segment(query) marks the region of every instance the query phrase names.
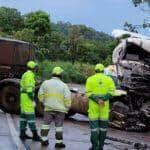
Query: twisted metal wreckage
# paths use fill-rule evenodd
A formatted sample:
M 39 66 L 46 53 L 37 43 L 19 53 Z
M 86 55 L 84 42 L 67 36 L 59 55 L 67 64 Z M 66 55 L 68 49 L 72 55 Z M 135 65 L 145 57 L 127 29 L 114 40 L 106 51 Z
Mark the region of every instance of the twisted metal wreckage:
M 114 68 L 115 72 L 112 74 L 120 81 L 119 88 L 128 92 L 126 95 L 122 95 L 111 99 L 112 105 L 110 122 L 110 126 L 116 128 L 128 131 L 136 131 L 138 132 L 150 130 L 150 38 L 129 32 L 118 30 L 114 30 L 113 35 L 118 38 L 126 35 L 129 37 L 121 40 L 115 49 L 113 53 L 113 63 L 115 64 Z M 85 114 L 87 111 L 87 100 L 84 94 L 78 93 L 72 93 L 72 106 L 71 111 L 80 113 Z
M 112 126 L 127 130 L 128 131 L 140 131 L 149 130 L 150 128 L 150 38 L 148 37 L 137 34 L 124 31 L 116 30 L 114 30 L 114 36 L 118 37 L 122 36 L 129 35 L 129 37 L 125 39 L 121 40 L 120 44 L 116 47 L 113 53 L 113 63 L 116 64 L 117 71 L 117 75 L 121 82 L 120 86 L 127 91 L 127 95 L 119 98 L 119 101 L 118 101 L 113 104 L 112 113 Z M 120 31 L 120 36 L 119 34 Z

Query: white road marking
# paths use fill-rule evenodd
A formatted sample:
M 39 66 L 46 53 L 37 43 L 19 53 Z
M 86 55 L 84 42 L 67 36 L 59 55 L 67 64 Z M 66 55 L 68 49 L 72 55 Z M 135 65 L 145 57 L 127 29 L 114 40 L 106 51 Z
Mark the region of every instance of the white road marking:
M 12 138 L 17 150 L 26 150 L 26 149 L 19 137 L 19 136 L 15 128 L 12 117 L 11 116 L 11 115 L 6 113 L 7 123 L 8 121 L 9 128 Z

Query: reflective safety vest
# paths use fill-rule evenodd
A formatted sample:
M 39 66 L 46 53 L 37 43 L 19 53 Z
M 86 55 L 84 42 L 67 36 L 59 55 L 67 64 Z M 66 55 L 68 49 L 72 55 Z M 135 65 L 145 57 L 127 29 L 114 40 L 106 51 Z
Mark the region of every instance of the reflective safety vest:
M 45 109 L 43 110 L 48 111 L 55 111 L 67 113 L 71 105 L 71 93 L 67 85 L 58 78 L 56 77 L 52 77 L 52 79 L 44 81 L 41 86 L 38 93 L 38 97 L 40 101 L 44 103 Z
M 108 94 L 113 95 L 115 91 L 115 86 L 114 82 L 110 77 L 105 75 L 106 74 L 100 73 L 96 73 L 96 74 L 88 78 L 86 82 L 86 96 L 87 96 L 89 100 L 89 104 L 88 115 L 90 120 L 102 120 L 107 121 L 109 118 L 109 99 L 105 100 L 104 102 L 104 106 L 101 106 L 96 102 L 89 98 L 92 94 L 102 96 L 104 96 Z
M 35 110 L 34 106 L 35 108 L 33 101 L 34 100 L 30 98 L 27 93 L 33 93 L 34 95 L 35 87 L 35 74 L 31 71 L 29 70 L 23 74 L 20 82 L 20 93 L 21 91 L 20 98 L 20 102 L 21 112 L 24 113 L 32 113 L 35 111 L 34 108 Z

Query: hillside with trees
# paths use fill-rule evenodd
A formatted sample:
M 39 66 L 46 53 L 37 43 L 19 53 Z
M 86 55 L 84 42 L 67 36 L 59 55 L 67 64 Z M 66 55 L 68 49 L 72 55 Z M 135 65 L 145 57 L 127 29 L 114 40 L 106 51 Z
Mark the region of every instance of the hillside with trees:
M 95 29 L 88 27 L 84 25 L 74 25 L 68 22 L 64 23 L 65 22 L 60 21 L 56 23 L 51 22 L 50 15 L 43 11 L 39 11 L 33 12 L 23 15 L 16 9 L 12 8 L 2 7 L 0 9 L 0 36 L 14 38 L 30 42 L 34 44 L 37 48 L 37 55 L 39 60 L 43 60 L 47 59 L 54 60 L 58 60 L 71 61 L 73 64 L 75 61 L 84 62 L 88 62 L 94 64 L 100 62 L 107 64 L 111 63 L 111 57 L 112 51 L 116 43 L 111 36 L 103 32 L 96 31 Z
M 30 42 L 36 47 L 36 52 L 38 61 L 41 62 L 47 60 L 50 62 L 60 62 L 60 61 L 68 63 L 77 64 L 77 66 L 85 64 L 89 64 L 87 66 L 102 62 L 105 66 L 111 64 L 111 60 L 112 52 L 117 43 L 111 36 L 103 32 L 99 32 L 92 28 L 85 25 L 74 25 L 68 22 L 64 22 L 60 21 L 56 23 L 52 22 L 49 14 L 45 12 L 40 10 L 35 12 L 31 12 L 23 15 L 17 9 L 5 7 L 0 7 L 0 36 L 4 37 L 13 38 L 25 41 Z M 79 72 L 83 77 L 83 71 L 81 74 L 81 68 Z M 66 65 L 69 66 L 71 65 Z

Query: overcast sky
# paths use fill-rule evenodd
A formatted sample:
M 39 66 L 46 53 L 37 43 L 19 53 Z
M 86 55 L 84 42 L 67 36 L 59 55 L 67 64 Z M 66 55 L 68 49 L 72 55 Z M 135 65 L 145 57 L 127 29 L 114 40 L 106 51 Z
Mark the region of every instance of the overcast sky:
M 138 24 L 142 22 L 143 19 L 147 17 L 146 13 L 141 12 L 139 8 L 135 8 L 131 1 L 133 0 L 0 0 L 0 6 L 4 6 L 16 8 L 24 14 L 32 11 L 41 10 L 48 12 L 50 14 L 52 23 L 53 22 L 62 21 L 66 22 L 68 21 L 72 23 L 73 24 L 84 24 L 88 26 L 92 27 L 99 31 L 103 31 L 108 33 L 111 34 L 112 29 L 119 29 L 123 28 L 123 25 L 125 21 L 127 21 L 134 24 Z M 145 32 L 141 31 L 145 34 L 150 35 L 150 32 Z

